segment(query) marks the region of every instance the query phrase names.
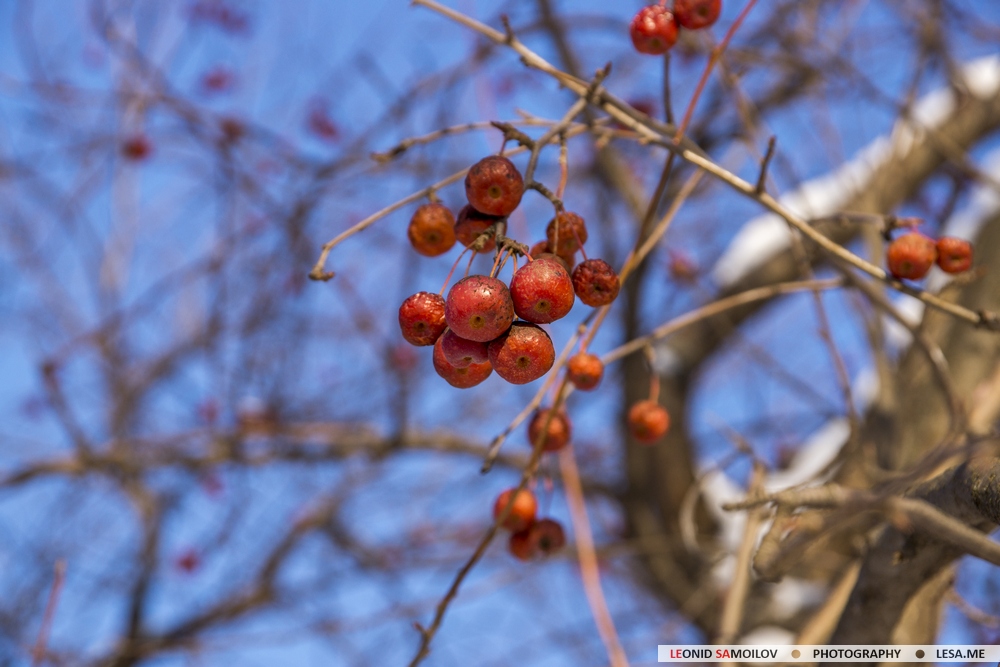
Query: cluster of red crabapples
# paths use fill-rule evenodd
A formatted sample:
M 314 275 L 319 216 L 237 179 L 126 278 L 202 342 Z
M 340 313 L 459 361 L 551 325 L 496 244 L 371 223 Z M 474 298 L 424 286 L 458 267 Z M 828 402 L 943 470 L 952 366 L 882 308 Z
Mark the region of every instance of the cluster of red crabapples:
M 952 275 L 966 271 L 972 266 L 973 252 L 972 246 L 968 241 L 952 237 L 944 237 L 934 240 L 918 232 L 910 231 L 898 237 L 888 245 L 886 256 L 887 267 L 891 275 L 897 279 L 919 280 L 926 276 L 931 267 L 936 263 L 941 270 Z
M 399 324 L 404 338 L 413 345 L 434 346 L 433 363 L 436 372 L 455 388 L 469 388 L 482 382 L 493 372 L 512 384 L 525 384 L 544 376 L 554 364 L 555 350 L 548 333 L 540 327 L 568 315 L 577 298 L 590 307 L 608 306 L 617 296 L 620 285 L 616 271 L 602 259 L 586 259 L 574 267 L 575 256 L 588 238 L 583 217 L 561 209 L 548 224 L 545 240 L 535 245 L 525 257 L 527 263 L 514 270 L 509 286 L 496 277 L 502 255 L 521 254 L 517 243 L 506 243 L 499 249 L 491 275 L 469 275 L 453 284 L 446 299 L 439 294 L 420 292 L 405 299 L 399 310 Z M 459 241 L 471 252 L 486 253 L 497 249 L 497 228 L 519 206 L 524 190 L 523 177 L 509 158 L 490 155 L 471 167 L 464 181 L 468 202 L 455 219 L 450 210 L 438 201 L 423 205 L 413 215 L 407 233 L 416 252 L 428 256 L 442 255 Z M 604 371 L 599 358 L 582 352 L 570 361 L 570 376 L 583 389 L 595 388 Z
M 491 275 L 469 275 L 453 284 L 446 299 L 439 294 L 421 291 L 407 298 L 399 308 L 398 321 L 404 339 L 415 346 L 433 346 L 433 365 L 438 375 L 457 388 L 469 388 L 481 383 L 494 372 L 512 384 L 524 384 L 542 377 L 554 365 L 555 349 L 547 332 L 540 327 L 568 315 L 577 298 L 590 307 L 606 306 L 615 300 L 620 288 L 618 274 L 602 259 L 586 259 L 575 266 L 576 252 L 582 251 L 589 234 L 582 216 L 561 209 L 547 225 L 545 240 L 535 244 L 526 255 L 527 263 L 515 270 L 508 286 L 496 277 L 504 250 L 512 255 L 517 249 L 500 248 Z M 444 254 L 459 241 L 471 252 L 486 253 L 497 249 L 497 226 L 519 206 L 524 190 L 523 178 L 513 163 L 503 156 L 488 156 L 471 167 L 464 182 L 467 200 L 456 219 L 445 205 L 435 201 L 417 208 L 408 227 L 409 242 L 418 253 L 432 257 Z M 670 417 L 655 401 L 644 401 L 632 406 L 628 423 L 637 442 L 654 443 L 666 430 Z M 601 358 L 582 350 L 566 362 L 567 379 L 583 392 L 596 389 L 604 374 Z M 558 419 L 546 419 L 549 428 L 543 449 L 554 452 L 568 442 L 569 423 L 563 412 Z M 565 422 L 566 439 L 551 431 Z
M 672 47 L 677 40 L 679 29 L 697 30 L 705 28 L 715 23 L 721 12 L 721 0 L 674 0 L 672 11 L 667 9 L 664 0 L 659 4 L 646 6 L 637 13 L 630 24 L 630 34 L 634 47 L 638 52 L 651 55 L 663 55 Z
M 560 209 L 546 227 L 546 239 L 533 245 L 525 256 L 527 263 L 514 269 L 509 286 L 497 278 L 504 252 L 508 258 L 522 253 L 517 243 L 505 238 L 497 251 L 498 227 L 519 206 L 524 190 L 523 178 L 513 163 L 503 156 L 488 156 L 471 167 L 465 179 L 467 203 L 456 216 L 438 200 L 418 207 L 408 226 L 408 240 L 418 253 L 431 257 L 442 255 L 460 241 L 468 253 L 498 252 L 490 275 L 469 275 L 453 284 L 446 299 L 440 294 L 422 291 L 408 297 L 399 308 L 398 321 L 404 339 L 415 346 L 433 346 L 432 360 L 435 372 L 455 388 L 469 388 L 484 382 L 493 372 L 512 384 L 524 384 L 542 377 L 554 366 L 555 350 L 548 333 L 540 327 L 568 315 L 577 298 L 591 308 L 610 305 L 620 290 L 619 276 L 605 260 L 588 258 L 576 265 L 576 251 L 582 251 L 589 234 L 582 216 Z M 562 527 L 553 519 L 534 520 L 537 504 L 531 491 L 521 491 L 503 525 L 512 531 L 509 550 L 522 561 L 561 548 L 565 541 Z M 559 451 L 569 443 L 571 424 L 564 410 L 538 409 L 529 424 L 529 442 L 547 452 Z M 638 442 L 651 444 L 665 433 L 670 422 L 666 410 L 650 399 L 634 405 L 629 414 L 630 431 Z M 566 379 L 585 392 L 596 388 L 605 374 L 601 358 L 582 350 L 566 361 Z M 508 504 L 497 500 L 495 519 Z
M 562 548 L 565 544 L 565 533 L 560 523 L 550 518 L 536 519 L 538 504 L 534 493 L 527 489 L 518 490 L 512 487 L 501 493 L 496 499 L 493 510 L 493 517 L 495 521 L 500 519 L 505 509 L 510 505 L 509 511 L 501 524 L 503 528 L 510 530 L 509 550 L 518 559 L 527 561 L 539 555 L 546 556 Z

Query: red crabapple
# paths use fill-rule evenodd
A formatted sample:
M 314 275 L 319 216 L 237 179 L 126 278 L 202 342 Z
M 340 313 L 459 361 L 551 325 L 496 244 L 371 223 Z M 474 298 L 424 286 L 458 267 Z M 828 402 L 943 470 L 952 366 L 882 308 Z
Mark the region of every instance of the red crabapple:
M 433 257 L 443 254 L 453 247 L 456 240 L 454 215 L 446 206 L 440 203 L 432 202 L 421 206 L 414 212 L 407 230 L 409 240 L 414 249 L 421 255 Z
M 488 346 L 486 342 L 474 341 L 459 337 L 449 329 L 441 337 L 442 352 L 449 363 L 458 368 L 464 368 L 473 363 L 482 363 L 488 361 Z
M 546 556 L 563 548 L 566 543 L 565 531 L 560 523 L 550 518 L 546 518 L 534 522 L 528 530 L 529 534 L 529 539 L 533 547 L 533 551 Z
M 504 334 L 490 343 L 488 349 L 490 361 L 499 376 L 512 384 L 525 384 L 541 377 L 552 367 L 555 357 L 554 347 L 548 334 L 534 323 L 515 321 Z
M 636 403 L 630 408 L 627 420 L 632 437 L 637 441 L 644 444 L 651 444 L 655 442 L 667 432 L 670 424 L 669 414 L 663 407 L 656 402 L 648 399 Z
M 532 259 L 540 259 L 547 258 L 556 260 L 566 269 L 567 273 L 571 272 L 575 262 L 575 252 L 565 256 L 561 256 L 551 252 L 549 249 L 549 244 L 547 240 L 541 241 L 530 247 L 529 254 Z
M 515 313 L 522 319 L 536 323 L 549 323 L 566 316 L 572 308 L 575 299 L 572 281 L 568 272 L 558 260 L 545 258 L 531 261 L 523 266 L 513 275 L 510 285 L 510 293 Z
M 598 356 L 584 352 L 580 352 L 571 357 L 567 362 L 567 376 L 577 389 L 584 391 L 590 391 L 597 387 L 603 377 L 604 371 L 604 365 Z
M 585 223 L 582 217 L 572 212 L 561 211 L 548 224 L 546 232 L 549 247 L 556 254 L 561 256 L 572 255 L 587 241 L 588 235 Z
M 560 409 L 553 414 L 551 408 L 544 408 L 535 411 L 528 427 L 528 436 L 530 444 L 534 447 L 545 432 L 545 441 L 542 449 L 547 452 L 559 451 L 569 443 L 571 436 L 571 423 L 564 410 Z M 544 426 L 548 420 L 548 427 Z
M 610 265 L 603 260 L 594 258 L 584 261 L 573 270 L 572 278 L 575 292 L 582 302 L 591 307 L 597 307 L 609 304 L 617 297 L 620 287 L 618 275 Z
M 971 243 L 965 240 L 953 237 L 942 237 L 936 242 L 937 254 L 937 265 L 945 272 L 951 274 L 961 273 L 968 270 L 972 266 L 973 250 Z
M 437 341 L 434 346 L 432 362 L 436 373 L 454 387 L 462 389 L 473 387 L 485 381 L 492 372 L 492 367 L 489 361 L 478 363 L 472 363 L 460 368 L 453 365 L 446 359 L 442 349 L 442 336 Z
M 121 151 L 124 157 L 130 160 L 136 161 L 140 161 L 149 157 L 153 149 L 151 141 L 144 135 L 138 134 L 125 139 L 121 146 Z
M 673 13 L 676 21 L 681 27 L 691 30 L 697 30 L 710 26 L 716 22 L 721 12 L 721 0 L 674 0 Z
M 524 561 L 530 561 L 536 554 L 537 548 L 534 540 L 532 539 L 533 535 L 531 527 L 511 534 L 509 539 L 508 546 L 510 553 L 518 559 Z
M 501 218 L 484 214 L 467 204 L 459 212 L 455 226 L 455 234 L 459 242 L 468 248 L 485 231 Z M 476 252 L 483 254 L 491 252 L 496 248 L 495 237 L 490 237 L 484 241 L 483 247 Z
M 673 46 L 677 38 L 678 29 L 673 15 L 664 7 L 652 5 L 643 8 L 634 17 L 630 26 L 630 34 L 634 47 L 638 52 L 651 55 L 663 55 Z
M 527 489 L 521 489 L 514 497 L 509 513 L 501 525 L 504 528 L 516 532 L 526 529 L 534 522 L 537 511 L 537 500 L 533 492 Z M 507 506 L 515 492 L 516 488 L 510 488 L 501 493 L 496 499 L 493 510 L 493 517 L 495 522 Z
M 193 548 L 187 548 L 175 559 L 175 565 L 177 569 L 187 574 L 190 574 L 197 570 L 201 563 L 201 559 L 197 550 Z
M 471 167 L 465 179 L 466 196 L 469 202 L 476 210 L 489 215 L 505 217 L 514 211 L 520 203 L 524 189 L 523 178 L 512 162 L 507 158 L 495 155 L 484 158 Z
M 697 279 L 699 272 L 699 267 L 692 257 L 681 251 L 669 250 L 669 271 L 672 278 L 681 282 L 692 282 Z
M 549 249 L 548 240 L 543 240 L 536 243 L 530 247 L 529 254 L 533 259 L 537 259 L 544 254 L 552 254 Z
M 399 308 L 398 319 L 403 338 L 412 345 L 421 346 L 433 345 L 446 328 L 445 313 L 445 301 L 440 295 L 427 292 L 419 292 L 407 298 Z
M 890 273 L 897 279 L 903 279 L 918 280 L 924 277 L 936 260 L 937 250 L 933 240 L 917 232 L 910 232 L 897 238 L 889 244 L 887 251 L 887 265 Z
M 462 279 L 451 288 L 445 306 L 445 316 L 448 326 L 459 337 L 474 341 L 484 342 L 494 340 L 506 331 L 514 319 L 513 305 L 507 286 L 498 279 L 482 275 L 473 275 Z

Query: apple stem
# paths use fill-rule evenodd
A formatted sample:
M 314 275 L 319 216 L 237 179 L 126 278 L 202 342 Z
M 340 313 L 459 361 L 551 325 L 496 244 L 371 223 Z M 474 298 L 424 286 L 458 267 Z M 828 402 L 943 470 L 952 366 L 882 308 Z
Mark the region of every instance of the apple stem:
M 660 380 L 654 364 L 655 358 L 655 351 L 651 345 L 647 345 L 644 350 L 644 355 L 646 358 L 650 373 L 650 383 L 649 400 L 655 403 L 658 401 L 660 390 Z
M 475 258 L 476 254 L 474 251 L 470 256 L 470 258 L 465 271 L 464 277 L 468 277 L 469 274 L 471 270 L 471 266 Z
M 725 35 L 721 43 L 714 47 L 704 69 L 680 124 L 674 137 L 674 142 L 679 143 L 690 123 L 696 105 L 704 89 L 708 79 L 712 71 L 738 29 L 758 0 L 749 0 L 741 12 L 735 20 Z
M 511 257 L 515 257 L 514 264 L 515 262 L 515 272 L 516 270 L 516 257 L 514 253 L 510 249 L 505 249 L 506 251 L 503 256 L 503 260 L 499 262 L 499 266 L 496 267 L 495 272 L 490 277 L 496 277 L 503 268 L 506 263 Z M 498 257 L 499 260 L 499 254 Z
M 565 134 L 560 134 L 560 152 L 559 156 L 560 174 L 560 179 L 556 194 L 556 198 L 562 202 L 564 193 L 568 178 L 568 151 L 565 138 Z
M 443 284 L 441 289 L 438 294 L 443 297 L 445 291 L 459 262 L 464 254 L 470 250 L 467 246 L 459 255 L 456 259 L 451 268 Z M 474 258 L 475 253 L 473 253 Z
M 503 253 L 503 249 L 498 249 L 498 250 L 494 258 L 494 262 L 488 275 L 491 277 L 495 277 L 498 271 L 501 257 Z

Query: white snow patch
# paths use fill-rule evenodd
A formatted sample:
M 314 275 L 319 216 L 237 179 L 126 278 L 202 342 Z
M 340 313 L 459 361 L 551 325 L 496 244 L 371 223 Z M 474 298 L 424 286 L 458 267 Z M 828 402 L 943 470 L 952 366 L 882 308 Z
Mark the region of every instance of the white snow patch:
M 879 379 L 875 369 L 870 366 L 861 370 L 852 383 L 852 392 L 859 411 L 862 411 L 874 401 L 879 391 Z
M 735 553 L 743 539 L 746 523 L 746 513 L 722 510 L 722 504 L 742 500 L 746 491 L 723 472 L 716 469 L 707 469 L 702 471 L 705 475 L 701 489 L 705 505 L 717 521 L 719 528 L 719 540 L 728 554 L 715 565 L 712 572 L 714 580 L 722 587 L 732 580 L 735 566 Z M 768 476 L 764 482 L 765 490 L 770 493 L 809 483 L 822 483 L 819 475 L 835 458 L 849 436 L 849 421 L 845 418 L 837 418 L 829 421 L 806 439 L 786 470 L 777 471 Z M 866 369 L 857 376 L 851 385 L 856 404 L 862 409 L 874 399 L 878 389 L 878 377 L 872 369 Z M 758 541 L 769 526 L 763 525 L 758 535 Z M 812 597 L 802 603 L 807 604 Z
M 767 214 L 752 219 L 743 225 L 733 238 L 712 270 L 712 278 L 718 286 L 727 287 L 736 283 L 745 275 L 785 249 L 790 245 L 790 231 L 786 222 L 776 214 Z
M 762 626 L 755 629 L 743 636 L 738 643 L 740 644 L 763 645 L 794 645 L 796 638 L 795 634 L 788 630 L 775 626 Z
M 828 589 L 819 582 L 814 582 L 792 577 L 785 577 L 772 589 L 769 601 L 770 612 L 778 619 L 787 619 L 797 614 L 803 609 L 817 605 L 828 596 Z
M 820 473 L 832 463 L 850 435 L 850 423 L 846 417 L 837 417 L 829 420 L 805 440 L 785 470 L 775 471 L 766 478 L 764 484 L 767 492 L 774 492 L 815 481 Z M 874 399 L 878 390 L 878 378 L 873 369 L 869 368 L 860 372 L 852 382 L 852 395 L 859 411 L 863 411 Z
M 883 318 L 883 324 L 887 346 L 894 352 L 909 346 L 912 341 L 912 336 L 909 330 L 894 318 L 886 314 Z M 907 295 L 901 295 L 893 301 L 896 309 L 908 323 L 916 325 L 921 321 L 924 311 L 924 303 Z
M 830 419 L 807 439 L 796 453 L 787 469 L 777 471 L 767 476 L 764 482 L 765 490 L 772 493 L 812 481 L 834 460 L 850 433 L 849 421 L 844 417 Z
M 996 94 L 1000 87 L 1000 57 L 994 56 L 987 56 L 968 63 L 962 69 L 965 83 L 971 93 L 982 99 L 986 99 Z
M 746 518 L 746 512 L 722 510 L 722 504 L 742 500 L 745 496 L 745 490 L 737 484 L 722 471 L 715 469 L 707 472 L 701 488 L 706 508 L 710 511 L 717 521 L 719 526 L 719 538 L 727 551 L 734 553 L 741 542 L 745 530 Z
M 943 234 L 974 241 L 985 221 L 1000 212 L 1000 193 L 996 184 L 980 183 L 975 186 L 970 195 L 969 203 L 949 218 L 944 227 Z M 1000 181 L 1000 148 L 996 148 L 985 155 L 979 168 L 983 173 L 990 176 L 996 181 Z
M 737 560 L 734 552 L 729 552 L 722 556 L 713 566 L 711 572 L 712 578 L 715 583 L 718 590 L 725 590 L 728 585 L 733 581 Z

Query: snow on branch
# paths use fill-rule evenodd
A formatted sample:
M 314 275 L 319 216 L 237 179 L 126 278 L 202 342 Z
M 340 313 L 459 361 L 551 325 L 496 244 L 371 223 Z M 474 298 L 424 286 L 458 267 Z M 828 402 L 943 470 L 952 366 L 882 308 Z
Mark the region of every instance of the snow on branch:
M 942 127 L 957 109 L 957 96 L 949 86 L 932 92 L 918 100 L 908 118 L 898 119 L 889 136 L 879 137 L 860 150 L 854 158 L 830 173 L 805 182 L 796 190 L 780 197 L 781 205 L 807 219 L 828 216 L 841 210 L 866 187 L 874 173 L 894 160 L 905 160 L 906 156 L 928 132 Z M 787 223 L 775 214 L 765 214 L 749 220 L 736 234 L 712 271 L 713 279 L 720 288 L 727 289 L 738 283 L 747 275 L 790 247 L 790 231 Z M 1000 93 L 1000 57 L 990 56 L 967 63 L 961 69 L 961 84 L 973 95 L 984 100 Z

